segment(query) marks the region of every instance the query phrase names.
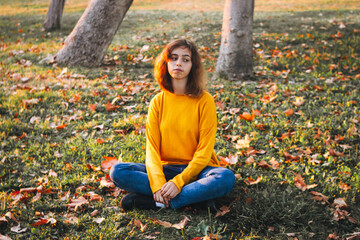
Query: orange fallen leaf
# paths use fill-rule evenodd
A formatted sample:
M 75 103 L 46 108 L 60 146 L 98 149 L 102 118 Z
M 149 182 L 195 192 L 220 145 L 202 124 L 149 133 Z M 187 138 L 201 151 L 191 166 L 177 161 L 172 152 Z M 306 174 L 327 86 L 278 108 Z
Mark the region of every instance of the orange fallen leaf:
M 225 158 L 221 156 L 216 156 L 219 157 L 217 158 L 221 160 L 219 162 L 220 166 L 225 167 L 229 165 L 229 164 L 225 159 Z
M 296 161 L 300 159 L 300 157 L 298 156 L 294 156 L 289 153 L 285 151 L 283 153 L 286 160 L 288 161 L 292 161 L 292 160 Z
M 257 166 L 261 168 L 268 169 L 270 169 L 271 166 L 265 161 L 261 160 L 261 161 L 257 163 Z
M 313 89 L 317 90 L 318 92 L 323 91 L 323 87 L 319 86 L 315 85 L 317 86 L 313 86 Z
M 105 107 L 106 111 L 113 111 L 120 107 L 121 106 L 117 106 L 108 102 L 105 104 Z
M 339 188 L 345 191 L 346 192 L 351 189 L 351 186 L 350 186 L 345 183 L 340 183 L 339 186 Z
M 92 192 L 89 192 L 83 196 L 86 198 L 90 201 L 102 201 L 102 197 L 98 194 L 94 192 L 90 191 Z
M 17 137 L 17 139 L 20 139 L 18 140 L 25 138 L 26 137 L 26 133 L 24 131 L 22 135 Z
M 329 155 L 334 156 L 343 156 L 344 154 L 345 153 L 341 153 L 332 149 L 329 149 Z
M 261 111 L 256 109 L 255 110 L 253 109 L 252 111 L 253 115 L 258 116 L 262 115 L 261 114 Z
M 295 97 L 295 101 L 291 103 L 293 103 L 295 106 L 299 106 L 298 107 L 304 104 L 305 103 L 305 99 L 302 97 Z
M 323 204 L 330 204 L 328 200 L 329 200 L 329 197 L 326 196 L 320 193 L 315 191 L 311 191 L 310 194 L 314 195 L 313 199 L 322 203 Z
M 182 216 L 184 217 L 179 223 L 175 224 L 172 225 L 173 228 L 179 229 L 183 229 L 190 220 L 187 216 Z
M 170 222 L 159 220 L 155 220 L 155 223 L 165 227 L 167 228 L 172 227 L 177 229 L 181 229 L 185 227 L 185 225 L 191 220 L 188 217 L 184 216 L 182 217 L 184 217 L 179 223 L 175 224 L 171 224 Z
M 248 134 L 246 134 L 244 139 L 239 139 L 235 145 L 236 150 L 237 149 L 248 148 L 250 147 L 250 143 L 252 139 L 251 140 Z
M 254 158 L 250 157 L 245 160 L 245 164 L 250 164 L 254 163 Z
M 93 112 L 96 111 L 97 105 L 98 104 L 90 104 L 88 107 L 92 113 Z
M 112 182 L 110 178 L 104 177 L 102 179 L 101 177 L 100 186 L 102 187 L 111 188 L 115 188 L 115 184 Z
M 294 110 L 293 109 L 289 109 L 284 112 L 286 116 L 292 116 L 294 114 Z
M 69 100 L 70 104 L 71 103 L 79 102 L 81 99 L 81 95 L 80 97 L 81 93 L 82 92 L 75 94 L 72 99 Z
M 158 224 L 164 227 L 168 228 L 172 226 L 173 225 L 169 222 L 160 220 L 155 220 L 154 223 L 157 224 Z
M 243 181 L 248 185 L 252 185 L 257 184 L 262 180 L 262 177 L 258 177 L 257 180 L 254 180 L 252 177 L 248 177 L 247 180 Z
M 307 185 L 306 184 L 303 179 L 301 175 L 299 174 L 293 173 L 295 176 L 295 181 L 294 179 L 295 186 L 302 190 L 302 191 L 306 191 L 305 190 L 313 188 L 317 186 L 317 184 Z
M 243 112 L 245 113 L 239 115 L 240 119 L 243 119 L 247 121 L 253 121 L 255 116 L 255 114 L 251 114 L 247 112 Z
M 91 215 L 89 216 L 93 217 L 97 215 L 99 211 L 97 210 L 95 210 L 89 214 Z
M 63 125 L 56 126 L 55 128 L 58 130 L 63 129 L 67 126 L 69 126 L 67 124 L 63 124 Z
M 47 219 L 40 219 L 36 221 L 35 222 L 35 223 L 30 226 L 33 226 L 34 227 L 46 224 L 50 221 Z
M 88 205 L 89 203 L 85 198 L 81 196 L 82 197 L 80 197 L 76 199 L 69 199 L 69 203 L 64 206 L 66 206 L 70 208 L 74 208 L 75 212 L 78 208 L 82 208 L 83 205 Z
M 119 163 L 117 159 L 114 157 L 102 157 L 108 160 L 104 160 L 101 164 L 102 171 L 107 172 L 109 172 L 112 166 L 118 163 Z
M 280 167 L 280 163 L 277 161 L 276 161 L 274 157 L 269 161 L 272 166 L 273 169 L 278 169 Z
M 218 108 L 222 111 L 224 111 L 225 107 L 223 102 L 221 101 L 216 101 L 215 103 Z
M 98 144 L 100 144 L 104 143 L 104 140 L 102 138 L 98 138 L 95 142 Z

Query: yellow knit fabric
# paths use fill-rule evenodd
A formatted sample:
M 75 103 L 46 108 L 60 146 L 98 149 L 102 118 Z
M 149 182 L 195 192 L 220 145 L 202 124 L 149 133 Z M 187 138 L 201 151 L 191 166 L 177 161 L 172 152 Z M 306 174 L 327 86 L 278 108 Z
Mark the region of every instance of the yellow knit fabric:
M 162 169 L 162 165 L 167 164 L 188 164 L 185 170 L 180 174 L 170 180 L 181 190 L 183 186 L 196 179 L 197 175 L 207 166 L 219 166 L 214 149 L 215 140 L 217 125 L 216 109 L 214 100 L 208 92 L 203 92 L 200 97 L 194 98 L 184 95 L 179 95 L 163 90 L 152 99 L 150 103 L 146 126 L 147 143 L 146 146 L 146 166 L 151 188 L 153 193 L 161 189 L 166 182 Z

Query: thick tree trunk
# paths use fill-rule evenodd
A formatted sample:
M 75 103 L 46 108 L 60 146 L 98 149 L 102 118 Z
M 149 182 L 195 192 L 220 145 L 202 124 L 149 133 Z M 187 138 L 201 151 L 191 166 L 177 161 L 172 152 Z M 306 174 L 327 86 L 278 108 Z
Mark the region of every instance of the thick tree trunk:
M 61 28 L 61 20 L 63 12 L 65 1 L 66 0 L 51 0 L 51 1 L 47 15 L 44 23 L 43 26 L 46 31 L 49 31 L 56 30 Z
M 56 55 L 56 61 L 60 64 L 69 65 L 96 66 L 100 65 L 111 42 L 125 15 L 133 1 L 131 0 L 91 0 L 88 6 L 72 32 L 67 38 L 63 47 Z
M 251 76 L 253 73 L 253 49 L 252 30 L 254 6 L 254 0 L 226 0 L 223 18 L 222 33 L 221 46 L 216 68 L 216 72 L 222 76 L 226 76 L 229 80 L 236 79 L 241 79 L 246 76 Z

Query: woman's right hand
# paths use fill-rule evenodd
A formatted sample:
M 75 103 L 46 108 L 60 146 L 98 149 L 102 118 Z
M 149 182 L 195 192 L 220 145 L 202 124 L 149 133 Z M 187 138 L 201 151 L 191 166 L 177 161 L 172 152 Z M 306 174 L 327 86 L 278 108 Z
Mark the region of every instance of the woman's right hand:
M 165 204 L 166 207 L 168 207 L 168 200 L 164 198 L 160 192 L 162 190 L 158 190 L 158 191 L 154 193 L 153 197 L 155 201 L 155 202 L 159 202 Z

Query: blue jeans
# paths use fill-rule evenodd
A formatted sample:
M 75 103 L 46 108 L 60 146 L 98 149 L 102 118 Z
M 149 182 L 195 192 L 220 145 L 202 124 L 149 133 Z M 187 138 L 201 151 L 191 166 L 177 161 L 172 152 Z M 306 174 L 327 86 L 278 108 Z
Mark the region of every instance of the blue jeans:
M 235 177 L 232 171 L 228 169 L 220 167 L 216 167 L 206 166 L 199 174 L 197 180 L 184 186 L 179 194 L 174 198 L 170 200 L 170 207 L 174 209 L 188 205 L 216 198 L 223 196 L 231 191 L 235 181 Z M 134 192 L 146 195 L 153 196 L 147 174 L 145 164 L 137 163 L 120 163 L 113 166 L 110 172 L 110 176 L 116 186 L 129 192 Z M 163 170 L 166 180 L 169 181 L 184 170 L 188 165 L 163 165 Z

